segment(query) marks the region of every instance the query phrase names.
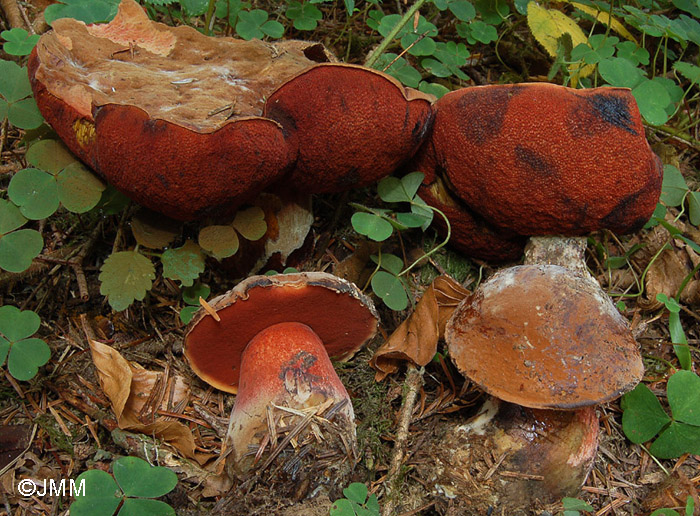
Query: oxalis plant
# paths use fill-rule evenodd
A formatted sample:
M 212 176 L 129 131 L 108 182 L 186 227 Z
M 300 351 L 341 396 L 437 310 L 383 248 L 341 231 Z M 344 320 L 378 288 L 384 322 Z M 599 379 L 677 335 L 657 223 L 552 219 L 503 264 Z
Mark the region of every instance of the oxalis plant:
M 406 267 L 403 259 L 393 254 L 381 252 L 381 246 L 378 254 L 370 256 L 376 267 L 369 280 L 373 291 L 390 309 L 400 311 L 408 307 L 410 287 L 405 275 L 414 267 L 446 245 L 450 237 L 450 227 L 449 220 L 441 211 L 426 204 L 417 194 L 419 188 L 424 178 L 424 174 L 420 172 L 412 172 L 401 178 L 389 177 L 382 179 L 377 186 L 377 192 L 380 199 L 393 208 L 382 208 L 368 207 L 354 202 L 350 205 L 358 210 L 351 218 L 352 227 L 359 233 L 376 242 L 386 242 L 394 233 L 420 227 L 424 232 L 431 224 L 435 212 L 442 218 L 447 228 L 445 239 L 422 257 Z M 392 207 L 399 207 L 403 203 L 408 203 L 409 211 L 398 211 Z
M 168 493 L 174 489 L 178 481 L 177 475 L 171 470 L 165 467 L 151 465 L 143 459 L 136 457 L 122 457 L 112 462 L 111 473 L 96 469 L 83 472 L 76 478 L 75 483 L 81 494 L 75 493 L 76 501 L 71 504 L 70 516 L 129 516 L 158 515 L 162 516 L 175 515 L 174 509 L 166 503 L 156 499 Z

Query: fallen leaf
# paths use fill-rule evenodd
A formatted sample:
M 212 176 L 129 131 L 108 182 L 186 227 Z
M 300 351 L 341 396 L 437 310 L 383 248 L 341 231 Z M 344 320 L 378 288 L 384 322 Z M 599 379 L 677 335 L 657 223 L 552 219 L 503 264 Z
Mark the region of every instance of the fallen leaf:
M 370 362 L 370 366 L 376 370 L 375 381 L 381 381 L 388 375 L 398 371 L 401 363 L 408 361 L 420 367 L 430 362 L 436 353 L 438 340 L 444 336 L 445 325 L 458 305 L 470 293 L 449 276 L 444 275 L 435 279 L 418 302 L 414 311 L 394 332 L 389 338 L 375 353 Z
M 157 415 L 157 409 L 174 412 L 176 406 L 183 406 L 189 398 L 189 390 L 182 377 L 170 375 L 165 379 L 165 373 L 147 370 L 135 363 L 128 361 L 116 350 L 112 347 L 94 340 L 90 340 L 93 362 L 96 366 L 101 387 L 109 399 L 117 419 L 119 428 L 135 431 L 154 436 L 170 444 L 186 457 L 198 459 L 195 450 L 194 436 L 188 427 L 182 423 Z

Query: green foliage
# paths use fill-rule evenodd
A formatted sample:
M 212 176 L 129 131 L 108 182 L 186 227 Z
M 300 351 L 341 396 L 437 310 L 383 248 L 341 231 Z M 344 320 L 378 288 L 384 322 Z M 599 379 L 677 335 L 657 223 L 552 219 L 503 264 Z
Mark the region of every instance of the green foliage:
M 155 267 L 151 261 L 136 250 L 113 253 L 107 258 L 101 268 L 99 279 L 101 283 L 100 292 L 107 297 L 109 304 L 114 310 L 119 311 L 126 309 L 135 300 L 143 300 L 147 292 L 151 289 L 152 283 L 155 278 Z
M 255 9 L 250 11 L 242 11 L 238 12 L 238 20 L 235 27 L 236 32 L 241 39 L 249 40 L 255 38 L 261 39 L 267 36 L 274 38 L 280 38 L 284 33 L 284 26 L 280 23 L 274 20 L 269 20 L 269 16 L 266 11 L 259 9 Z
M 18 380 L 25 381 L 32 379 L 38 373 L 38 368 L 48 362 L 51 353 L 49 347 L 41 338 L 29 338 L 36 333 L 40 325 L 40 318 L 36 313 L 30 310 L 23 311 L 11 305 L 0 306 L 0 365 L 4 364 L 6 359 L 10 374 Z
M 368 489 L 364 484 L 356 482 L 351 484 L 346 488 L 342 490 L 345 497 L 335 501 L 331 507 L 330 512 L 330 516 L 378 516 L 380 513 L 380 507 L 375 493 L 368 496 Z
M 189 239 L 182 247 L 174 249 L 169 249 L 163 253 L 161 260 L 163 267 L 163 275 L 168 278 L 180 281 L 182 285 L 187 287 L 192 286 L 195 279 L 204 271 L 205 265 L 205 256 L 200 247 Z
M 52 24 L 56 19 L 63 18 L 74 18 L 89 24 L 90 23 L 106 22 L 111 20 L 116 14 L 120 0 L 63 0 L 62 2 L 50 5 L 45 9 L 44 14 L 47 23 Z
M 28 221 L 16 205 L 4 199 L 0 199 L 0 268 L 10 272 L 21 272 L 29 268 L 33 259 L 41 253 L 44 243 L 40 233 L 32 229 L 19 229 Z
M 21 129 L 35 129 L 43 123 L 43 119 L 33 98 L 26 67 L 22 67 L 11 61 L 0 60 L 0 104 L 0 121 L 7 119 L 9 123 Z
M 360 210 L 352 216 L 351 223 L 355 231 L 377 242 L 387 241 L 393 234 L 394 230 L 403 231 L 413 228 L 421 228 L 424 232 L 432 222 L 434 212 L 438 212 L 450 226 L 444 214 L 429 206 L 416 194 L 425 176 L 420 172 L 408 173 L 404 178 L 386 177 L 377 184 L 377 192 L 381 200 L 389 204 L 409 203 L 410 211 L 399 211 L 382 208 L 373 208 L 353 203 L 352 206 Z M 408 305 L 409 284 L 404 276 L 416 263 L 404 269 L 403 260 L 391 254 L 380 254 L 372 258 L 378 266 L 371 278 L 371 285 L 374 292 L 392 310 L 404 310 Z M 425 255 L 430 255 L 446 244 L 448 238 Z
M 681 516 L 676 510 L 668 508 L 661 508 L 663 509 L 658 509 L 651 513 L 650 516 Z M 692 516 L 695 512 L 695 502 L 692 496 L 688 495 L 684 512 L 684 516 Z
M 324 17 L 322 13 L 312 2 L 305 2 L 291 1 L 287 9 L 286 14 L 287 18 L 293 21 L 293 25 L 295 29 L 305 31 L 311 31 L 316 29 L 319 21 Z
M 194 314 L 200 307 L 200 298 L 206 300 L 212 291 L 209 286 L 205 284 L 195 284 L 182 290 L 182 298 L 186 305 L 180 312 L 180 319 L 183 324 L 187 324 L 191 321 Z
M 691 371 L 681 370 L 672 375 L 667 382 L 667 397 L 672 417 L 667 414 L 654 394 L 646 385 L 640 384 L 632 391 L 623 396 L 621 404 L 623 411 L 623 429 L 627 437 L 634 443 L 644 443 L 659 435 L 649 448 L 649 452 L 660 458 L 675 458 L 685 453 L 700 454 L 700 377 Z
M 688 342 L 683 329 L 680 318 L 680 312 L 681 308 L 677 301 L 672 296 L 671 298 L 660 292 L 656 297 L 657 301 L 663 303 L 669 312 L 669 331 L 676 355 L 682 368 L 686 370 L 690 370 L 692 366 L 692 359 Z
M 0 36 L 7 42 L 3 44 L 3 50 L 10 55 L 22 56 L 29 55 L 41 36 L 36 34 L 31 35 L 25 30 L 21 28 L 13 28 L 11 29 L 0 32 Z
M 563 511 L 563 516 L 580 516 L 582 512 L 589 513 L 594 512 L 594 508 L 587 503 L 581 500 L 574 498 L 566 497 L 562 499 Z
M 70 516 L 111 516 L 119 507 L 118 516 L 147 515 L 175 515 L 174 509 L 164 502 L 155 499 L 168 493 L 174 489 L 178 482 L 177 475 L 168 468 L 151 465 L 142 459 L 135 457 L 122 457 L 113 462 L 111 475 L 103 470 L 90 470 L 82 473 L 75 479 L 78 487 L 84 479 L 84 488 L 80 495 L 76 495 L 76 500 L 70 507 Z

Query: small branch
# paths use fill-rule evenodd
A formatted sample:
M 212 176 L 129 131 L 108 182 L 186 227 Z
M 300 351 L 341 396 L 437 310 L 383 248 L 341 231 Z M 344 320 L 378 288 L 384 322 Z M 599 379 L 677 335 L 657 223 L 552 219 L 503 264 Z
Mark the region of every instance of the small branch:
M 393 41 L 406 24 L 412 19 L 414 15 L 420 8 L 424 4 L 426 0 L 417 0 L 403 16 L 397 25 L 392 30 L 370 54 L 364 62 L 364 66 L 371 68 L 376 62 L 386 49 Z
M 0 0 L 0 7 L 4 13 L 7 20 L 9 24 L 12 28 L 21 28 L 24 24 L 22 16 L 20 12 L 17 0 Z
M 685 132 L 669 126 L 663 125 L 665 126 L 650 126 L 652 130 L 654 130 L 665 134 L 683 142 L 684 143 L 690 146 L 697 151 L 700 151 L 700 141 L 694 138 L 689 134 Z
M 406 450 L 409 434 L 409 429 L 418 394 L 423 382 L 423 369 L 417 370 L 414 365 L 409 363 L 404 383 L 405 393 L 399 416 L 398 426 L 390 466 L 385 480 L 386 492 L 382 516 L 390 516 L 394 513 L 400 493 L 400 471 L 406 454 Z

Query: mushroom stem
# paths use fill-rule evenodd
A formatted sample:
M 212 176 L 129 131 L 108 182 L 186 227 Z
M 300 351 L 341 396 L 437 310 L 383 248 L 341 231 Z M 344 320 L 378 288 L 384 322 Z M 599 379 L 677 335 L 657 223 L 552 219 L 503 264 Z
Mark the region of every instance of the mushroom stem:
M 259 332 L 248 344 L 242 355 L 239 389 L 230 420 L 227 440 L 232 450 L 232 458 L 229 462 L 229 469 L 234 476 L 243 477 L 254 467 L 259 457 L 268 450 L 272 453 L 283 443 L 284 435 L 300 424 L 308 425 L 294 437 L 297 449 L 312 441 L 317 441 L 313 453 L 318 454 L 319 446 L 327 448 L 342 443 L 339 451 L 353 462 L 356 455 L 356 440 L 353 409 L 347 392 L 334 370 L 322 341 L 310 327 L 302 323 L 289 322 L 275 324 Z M 340 440 L 322 435 L 318 424 L 308 414 L 319 415 L 340 402 L 342 407 L 334 414 L 332 422 L 339 431 Z
M 557 265 L 565 267 L 590 279 L 593 279 L 587 269 L 584 257 L 587 244 L 587 237 L 550 236 L 532 236 L 526 245 L 524 262 L 527 266 L 536 264 L 545 265 Z

